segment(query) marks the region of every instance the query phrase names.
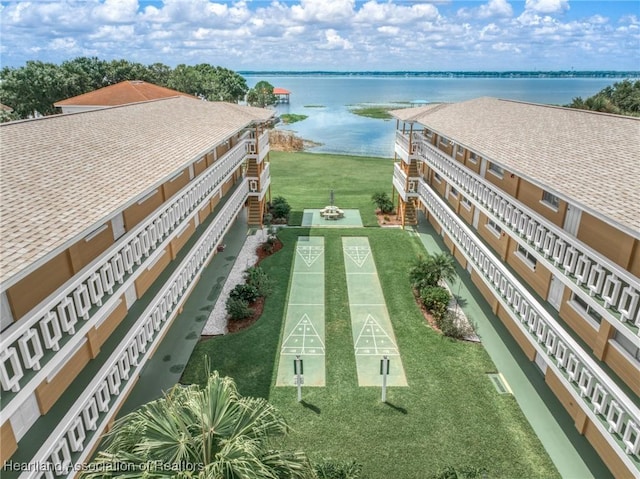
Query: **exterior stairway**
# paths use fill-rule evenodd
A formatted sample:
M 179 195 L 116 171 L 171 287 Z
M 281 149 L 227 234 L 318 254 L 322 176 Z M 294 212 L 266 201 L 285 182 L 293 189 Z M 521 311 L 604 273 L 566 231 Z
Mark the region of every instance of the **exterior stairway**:
M 256 196 L 250 196 L 247 203 L 248 207 L 248 224 L 251 226 L 255 226 L 262 227 L 264 200 L 260 202 Z
M 417 225 L 417 214 L 414 202 L 411 198 L 404 205 L 404 226 L 413 226 Z

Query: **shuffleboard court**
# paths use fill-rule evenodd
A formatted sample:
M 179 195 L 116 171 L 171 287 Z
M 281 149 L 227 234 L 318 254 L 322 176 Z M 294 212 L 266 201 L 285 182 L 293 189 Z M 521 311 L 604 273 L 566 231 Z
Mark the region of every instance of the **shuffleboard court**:
M 325 315 L 324 292 L 324 237 L 298 237 L 288 298 L 277 376 L 276 386 L 295 386 L 293 361 L 299 355 L 303 361 L 304 386 L 325 386 Z
M 390 386 L 407 386 L 407 382 L 389 314 L 386 305 L 368 239 L 364 237 L 343 237 L 342 240 L 354 345 L 359 386 L 381 386 L 380 361 L 386 355 L 390 361 L 390 371 L 386 382 Z

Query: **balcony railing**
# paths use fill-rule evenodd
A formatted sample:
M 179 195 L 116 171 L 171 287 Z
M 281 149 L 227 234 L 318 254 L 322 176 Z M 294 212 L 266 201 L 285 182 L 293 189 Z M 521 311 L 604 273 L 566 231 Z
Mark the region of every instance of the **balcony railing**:
M 417 186 L 419 178 L 415 177 L 407 177 L 406 173 L 402 169 L 399 163 L 394 163 L 394 171 L 393 184 L 396 190 L 402 197 L 403 201 L 407 201 L 411 197 L 418 197 Z
M 270 150 L 269 137 L 268 130 L 265 130 L 258 138 L 257 143 L 255 137 L 255 131 L 251 131 L 246 137 L 247 138 L 246 147 L 246 151 L 249 158 L 256 159 L 257 163 L 262 162 Z
M 186 222 L 197 216 L 202 205 L 221 190 L 222 186 L 245 159 L 245 145 L 242 141 L 232 149 L 139 225 L 31 312 L 4 332 L 0 341 L 0 380 L 3 391 L 1 422 L 5 422 L 43 380 L 55 370 L 84 338 L 87 332 L 111 312 L 122 294 L 132 285 L 137 272 L 143 270 L 146 264 L 151 264 Z
M 538 355 L 544 357 L 546 363 L 560 379 L 569 392 L 630 470 L 640 472 L 636 465 L 640 448 L 640 410 L 626 395 L 537 301 L 534 297 L 503 264 L 475 235 L 472 231 L 422 179 L 418 188 L 420 200 L 448 234 L 449 237 L 489 288 L 493 291 L 498 301 L 535 348 Z
M 640 282 L 633 276 L 603 256 L 568 234 L 499 189 L 485 181 L 478 175 L 464 168 L 437 149 L 426 140 L 419 143 L 421 158 L 433 169 L 443 176 L 484 212 L 499 221 L 502 227 L 511 231 L 515 240 L 524 246 L 533 249 L 537 256 L 549 269 L 559 273 L 559 278 L 577 294 L 585 299 L 595 297 L 601 301 L 593 306 L 603 317 L 611 318 L 611 322 L 620 322 L 640 328 Z M 632 332 L 626 329 L 627 334 Z
M 263 199 L 270 184 L 270 163 L 266 163 L 263 170 L 260 174 L 260 177 L 250 176 L 248 177 L 249 191 L 249 196 L 258 196 L 259 200 Z
M 104 428 L 118 410 L 142 368 L 176 315 L 183 300 L 187 298 L 207 262 L 247 199 L 248 187 L 246 179 L 233 194 L 204 233 L 132 327 L 126 336 L 106 361 L 84 392 L 69 409 L 66 415 L 43 443 L 31 462 L 42 466 L 39 471 L 30 470 L 19 477 L 32 479 L 53 477 L 42 471 L 47 464 L 57 476 L 74 477 L 77 473 L 77 467 L 86 461 Z

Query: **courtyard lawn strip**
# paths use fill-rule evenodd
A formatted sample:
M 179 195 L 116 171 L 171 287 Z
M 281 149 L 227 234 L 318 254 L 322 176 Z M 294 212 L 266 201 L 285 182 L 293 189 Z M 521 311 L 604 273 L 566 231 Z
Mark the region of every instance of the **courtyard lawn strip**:
M 200 382 L 204 380 L 203 356 L 209 356 L 212 369 L 235 378 L 242 395 L 266 397 L 286 418 L 293 431 L 277 445 L 283 448 L 307 451 L 312 460 L 331 458 L 342 460 L 354 459 L 364 465 L 364 474 L 370 479 L 407 478 L 425 479 L 445 466 L 472 465 L 487 468 L 486 478 L 555 479 L 559 475 L 512 396 L 497 393 L 484 373 L 496 371 L 483 346 L 447 340 L 427 327 L 412 295 L 407 274 L 413 259 L 425 251 L 417 239 L 400 230 L 376 228 L 345 230 L 302 229 L 288 228 L 277 233 L 285 246 L 282 250 L 260 263 L 275 283 L 273 292 L 267 299 L 264 312 L 259 321 L 247 330 L 200 342 L 190 361 L 182 382 Z M 325 236 L 326 369 L 327 379 L 325 388 L 303 387 L 303 402 L 298 404 L 294 388 L 274 387 L 289 280 L 295 252 L 295 243 L 298 235 Z M 386 405 L 380 402 L 380 388 L 359 388 L 357 381 L 342 243 L 343 235 L 367 236 L 376 256 L 376 265 L 411 388 L 389 388 Z
M 380 361 L 385 355 L 391 361 L 387 382 L 388 386 L 408 386 L 398 347 L 373 258 L 371 248 L 367 237 L 343 237 L 342 241 L 354 348 L 358 375 L 359 386 L 381 386 Z
M 325 327 L 324 278 L 325 273 L 324 262 L 324 237 L 299 236 L 296 243 L 296 250 L 291 277 L 283 334 L 277 373 L 276 386 L 295 386 L 293 362 L 298 356 L 303 360 L 305 386 L 325 386 Z

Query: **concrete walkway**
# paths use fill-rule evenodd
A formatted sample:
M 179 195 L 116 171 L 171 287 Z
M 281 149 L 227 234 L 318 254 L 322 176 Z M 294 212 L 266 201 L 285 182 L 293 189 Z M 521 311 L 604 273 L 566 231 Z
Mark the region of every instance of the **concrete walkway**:
M 506 380 L 518 403 L 561 475 L 565 479 L 612 478 L 611 474 L 587 440 L 578 433 L 571 418 L 545 383 L 543 375 L 534 363 L 528 360 L 500 320 L 493 314 L 483 298 L 472 283 L 468 272 L 464 270 L 456 262 L 456 271 L 460 279 L 449 285 L 465 314 L 477 327 L 477 333 L 498 370 Z M 441 238 L 421 213 L 418 226 L 414 230 L 428 252 L 449 252 Z

